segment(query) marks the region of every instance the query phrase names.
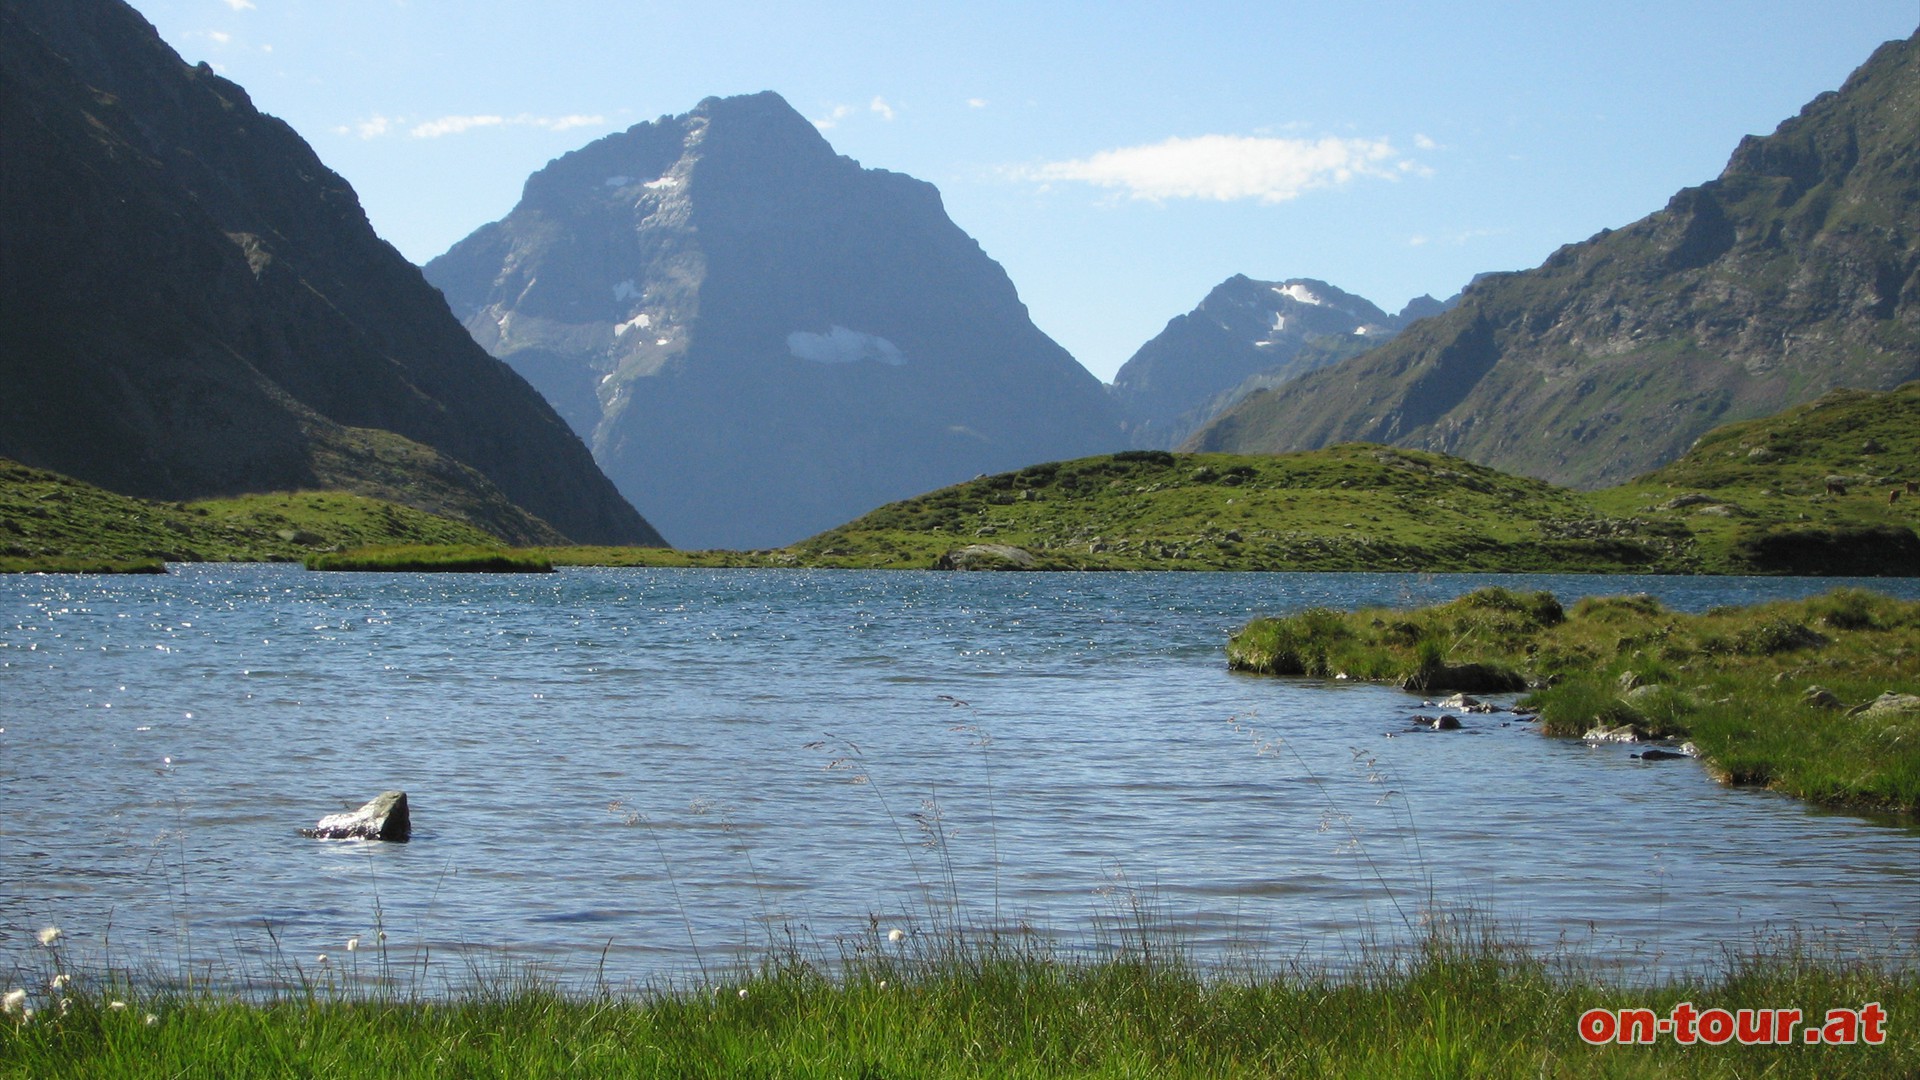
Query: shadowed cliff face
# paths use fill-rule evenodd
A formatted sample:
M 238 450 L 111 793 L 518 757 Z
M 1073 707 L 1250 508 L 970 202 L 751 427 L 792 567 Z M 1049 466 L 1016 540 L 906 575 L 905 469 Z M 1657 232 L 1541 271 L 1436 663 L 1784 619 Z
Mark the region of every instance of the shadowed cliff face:
M 136 12 L 117 0 L 0 0 L 0 308 L 0 453 L 133 495 L 174 499 L 292 488 L 337 487 L 462 517 L 509 539 L 657 543 L 659 538 L 599 473 L 583 445 L 524 381 L 475 346 L 417 270 L 373 233 L 351 189 L 284 123 L 256 111 L 240 87 L 179 59 Z
M 1446 310 L 1449 304 L 1421 296 L 1396 315 L 1389 315 L 1370 302 L 1312 278 L 1267 283 L 1238 275 L 1215 287 L 1194 311 L 1174 318 L 1161 333 L 1142 346 L 1117 373 L 1112 389 L 1133 447 L 1170 449 L 1248 393 L 1273 387 L 1386 342 L 1416 320 Z
M 1920 374 L 1920 50 L 1911 40 L 1886 44 L 1836 93 L 1823 94 L 1769 137 L 1745 139 L 1718 180 L 1679 192 L 1664 209 L 1631 225 L 1561 249 L 1536 270 L 1485 277 L 1467 290 L 1456 310 L 1416 325 L 1390 344 L 1242 402 L 1188 442 L 1192 449 L 1268 452 L 1368 439 L 1449 452 L 1495 467 L 1579 486 L 1606 486 L 1672 460 L 1715 424 L 1770 414 L 1836 387 L 1890 388 Z
M 478 341 L 527 376 L 589 442 L 606 473 L 680 546 L 766 547 L 798 540 L 884 503 L 986 473 L 1117 448 L 1123 441 L 1100 383 L 1033 325 L 1003 270 L 948 218 L 932 185 L 837 156 L 816 130 L 775 94 L 705 100 L 687 115 L 642 124 L 563 156 L 529 179 L 520 204 L 502 221 L 483 227 L 425 268 Z

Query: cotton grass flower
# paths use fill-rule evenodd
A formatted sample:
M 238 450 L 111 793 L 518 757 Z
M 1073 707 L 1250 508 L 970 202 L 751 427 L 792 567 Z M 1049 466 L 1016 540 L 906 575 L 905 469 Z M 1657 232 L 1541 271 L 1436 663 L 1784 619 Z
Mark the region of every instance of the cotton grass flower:
M 325 953 L 321 953 L 316 956 L 316 961 L 319 965 L 324 966 L 328 965 L 330 961 L 329 955 Z
M 144 1018 L 145 1026 L 151 1027 L 157 1025 L 159 1021 L 158 1015 L 151 1013 L 147 1013 Z
M 347 952 L 352 953 L 357 951 L 360 945 L 360 938 L 356 936 L 348 938 L 345 944 L 345 948 Z
M 888 941 L 895 944 L 900 943 L 906 936 L 905 932 L 899 928 L 893 928 L 887 933 Z
M 63 932 L 56 926 L 49 926 L 39 930 L 36 936 L 39 943 L 44 947 L 50 948 L 55 947 Z
M 738 992 L 738 997 L 742 1000 L 748 999 L 749 994 L 747 987 L 741 987 Z
M 127 1004 L 123 1001 L 119 1000 L 111 1000 L 108 1005 L 109 1009 L 115 1011 L 123 1011 L 127 1008 Z
M 61 973 L 53 976 L 49 982 L 49 989 L 53 991 L 59 991 L 68 985 L 71 980 L 69 975 L 65 973 Z
M 0 998 L 0 1014 L 12 1015 L 22 1013 L 28 993 L 23 989 L 13 989 Z

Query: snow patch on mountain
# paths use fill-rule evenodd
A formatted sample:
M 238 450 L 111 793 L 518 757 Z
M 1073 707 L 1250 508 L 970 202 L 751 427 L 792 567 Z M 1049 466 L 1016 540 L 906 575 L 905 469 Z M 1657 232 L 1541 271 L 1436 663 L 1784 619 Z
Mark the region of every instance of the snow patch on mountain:
M 907 360 L 896 345 L 884 338 L 834 325 L 826 335 L 796 330 L 786 338 L 790 353 L 797 358 L 828 364 L 853 363 L 871 359 L 891 366 L 903 366 Z

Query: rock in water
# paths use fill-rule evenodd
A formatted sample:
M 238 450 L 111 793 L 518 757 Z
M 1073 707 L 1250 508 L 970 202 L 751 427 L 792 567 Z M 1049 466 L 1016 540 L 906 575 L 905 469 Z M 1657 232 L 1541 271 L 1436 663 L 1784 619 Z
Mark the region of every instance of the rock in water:
M 302 836 L 324 839 L 364 839 L 400 842 L 409 841 L 411 832 L 408 798 L 404 791 L 386 791 L 355 811 L 324 816 L 313 828 L 300 829 Z

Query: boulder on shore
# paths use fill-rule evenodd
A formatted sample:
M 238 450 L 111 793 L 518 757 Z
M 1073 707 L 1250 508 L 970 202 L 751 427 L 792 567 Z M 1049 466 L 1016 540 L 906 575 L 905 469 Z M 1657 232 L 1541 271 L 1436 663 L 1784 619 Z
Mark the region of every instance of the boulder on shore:
M 1032 553 L 1017 546 L 997 544 L 975 544 L 955 549 L 940 556 L 933 566 L 934 570 L 1029 570 L 1035 568 L 1037 561 Z
M 386 791 L 353 812 L 328 815 L 320 819 L 316 826 L 299 830 L 301 835 L 312 838 L 329 839 L 361 839 L 408 842 L 411 833 L 408 797 L 404 791 Z

